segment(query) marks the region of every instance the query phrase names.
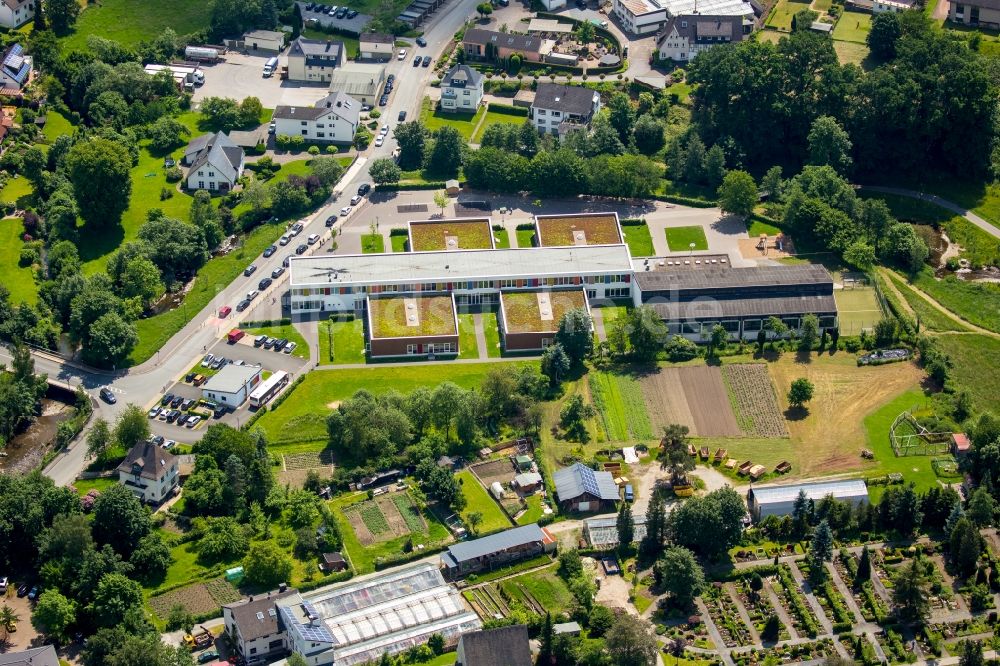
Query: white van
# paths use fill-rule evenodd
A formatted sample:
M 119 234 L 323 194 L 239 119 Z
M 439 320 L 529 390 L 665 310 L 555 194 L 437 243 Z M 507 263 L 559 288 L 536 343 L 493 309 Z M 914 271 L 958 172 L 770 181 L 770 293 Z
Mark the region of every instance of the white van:
M 278 67 L 278 57 L 271 57 L 265 64 L 263 72 L 263 76 L 266 78 L 270 77 Z

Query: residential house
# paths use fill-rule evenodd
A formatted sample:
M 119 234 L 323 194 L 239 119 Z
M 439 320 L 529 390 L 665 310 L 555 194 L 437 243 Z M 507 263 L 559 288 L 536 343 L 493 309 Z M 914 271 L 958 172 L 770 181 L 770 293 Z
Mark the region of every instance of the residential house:
M 308 142 L 351 144 L 359 125 L 360 117 L 361 103 L 347 95 L 339 92 L 328 95 L 312 107 L 279 106 L 274 110 L 275 136 L 289 136 L 300 135 Z
M 393 35 L 380 33 L 363 33 L 359 38 L 359 59 L 365 60 L 388 61 L 392 59 L 394 52 L 394 47 L 395 39 Z
M 40 2 L 42 0 L 2 0 L 0 3 L 0 26 L 12 29 L 21 26 L 34 18 L 36 2 Z
M 285 33 L 280 31 L 260 30 L 254 30 L 244 34 L 244 42 L 247 49 L 278 52 L 284 48 L 285 44 Z
M 474 60 L 502 61 L 517 53 L 528 62 L 542 62 L 547 54 L 551 53 L 554 43 L 550 40 L 546 40 L 536 35 L 529 35 L 509 33 L 474 28 L 467 30 L 464 34 L 462 44 L 466 58 Z
M 285 655 L 289 649 L 285 629 L 278 621 L 276 602 L 281 599 L 298 594 L 296 589 L 282 589 L 276 591 L 224 605 L 222 609 L 226 633 L 231 640 L 238 654 L 250 665 L 267 662 L 276 657 Z
M 345 571 L 348 567 L 348 563 L 340 552 L 329 552 L 322 555 L 322 561 L 319 566 L 320 570 L 327 573 Z
M 599 92 L 580 86 L 572 86 L 540 82 L 537 86 L 536 94 L 530 110 L 529 117 L 537 130 L 541 133 L 550 133 L 562 136 L 573 130 L 587 127 L 601 107 Z
M 329 83 L 335 69 L 343 64 L 345 57 L 345 48 L 342 42 L 330 40 L 313 40 L 300 37 L 291 43 L 288 53 L 288 80 L 293 81 L 311 83 Z
M 557 470 L 552 476 L 559 504 L 563 511 L 571 511 L 584 512 L 613 510 L 616 502 L 620 499 L 619 491 L 610 472 L 596 471 L 578 462 L 571 466 Z
M 10 45 L 4 53 L 0 67 L 0 89 L 20 92 L 29 82 L 32 69 L 32 62 L 30 57 L 25 55 L 23 48 L 18 42 Z
M 656 33 L 668 19 L 668 10 L 660 0 L 613 0 L 612 11 L 626 29 L 633 34 L 640 35 Z
M 526 625 L 514 625 L 494 629 L 469 632 L 462 635 L 457 645 L 455 666 L 531 666 L 532 662 L 530 651 L 528 631 Z
M 948 17 L 950 21 L 969 25 L 996 28 L 1000 28 L 1000 0 L 956 0 L 949 3 Z
M 339 92 L 349 96 L 368 106 L 375 106 L 383 88 L 386 76 L 386 66 L 382 64 L 368 63 L 348 62 L 331 74 L 329 89 L 331 93 Z
M 168 451 L 148 441 L 142 441 L 133 446 L 117 469 L 120 483 L 133 492 L 143 501 L 152 504 L 158 504 L 168 498 L 178 483 L 178 458 Z
M 445 111 L 453 111 L 474 113 L 477 109 L 482 100 L 484 91 L 484 78 L 482 74 L 465 64 L 455 64 L 444 76 L 441 82 L 441 93 L 440 108 Z
M 185 151 L 183 164 L 189 166 L 187 181 L 188 190 L 203 189 L 219 192 L 227 192 L 232 189 L 243 174 L 245 166 L 245 155 L 243 149 L 238 146 L 223 132 L 199 136 L 191 141 Z
M 22 651 L 0 653 L 0 666 L 59 666 L 60 661 L 54 646 L 49 645 L 39 647 L 29 648 Z
M 484 537 L 451 545 L 440 558 L 447 577 L 454 578 L 485 570 L 489 570 L 555 550 L 557 540 L 548 532 L 535 523 L 497 533 Z
M 687 61 L 692 59 L 699 53 L 716 45 L 743 41 L 749 37 L 753 28 L 753 22 L 740 16 L 689 15 L 685 14 L 669 19 L 657 42 L 660 58 L 678 61 Z
M 913 0 L 875 0 L 873 3 L 872 12 L 875 14 L 886 12 L 892 12 L 897 13 L 907 11 L 913 8 L 914 3 Z

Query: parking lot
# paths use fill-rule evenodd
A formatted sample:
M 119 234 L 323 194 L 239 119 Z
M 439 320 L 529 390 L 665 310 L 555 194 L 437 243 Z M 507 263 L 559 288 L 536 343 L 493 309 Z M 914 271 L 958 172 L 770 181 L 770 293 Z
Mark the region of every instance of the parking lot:
M 339 18 L 329 15 L 328 11 L 307 10 L 307 6 L 313 3 L 303 2 L 298 2 L 301 12 L 304 21 L 313 21 L 325 27 L 329 26 L 359 34 L 364 31 L 365 27 L 370 23 L 373 17 L 366 14 L 358 13 L 354 16 L 350 18 L 343 16 Z M 331 7 L 337 7 L 332 3 L 326 3 L 322 6 Z
M 267 78 L 263 77 L 263 68 L 268 59 L 267 55 L 245 55 L 236 51 L 229 51 L 224 57 L 224 61 L 204 64 L 202 68 L 205 75 L 205 83 L 196 88 L 193 99 L 196 103 L 208 97 L 228 97 L 241 100 L 249 96 L 258 97 L 265 108 L 274 108 L 279 105 L 312 106 L 327 93 L 327 86 L 319 84 L 308 85 L 298 82 L 282 81 L 277 74 Z M 283 53 L 279 57 L 281 66 L 287 65 L 287 57 Z

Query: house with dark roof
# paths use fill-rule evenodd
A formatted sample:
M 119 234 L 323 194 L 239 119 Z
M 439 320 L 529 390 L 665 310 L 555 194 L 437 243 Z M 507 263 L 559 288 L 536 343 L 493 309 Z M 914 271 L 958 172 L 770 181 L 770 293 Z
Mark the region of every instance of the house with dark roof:
M 351 144 L 360 123 L 361 102 L 342 92 L 336 92 L 328 95 L 311 107 L 289 106 L 277 106 L 272 117 L 275 124 L 275 136 L 301 136 L 308 142 Z
M 556 547 L 556 540 L 549 532 L 536 523 L 511 529 L 474 540 L 457 543 L 449 547 L 441 556 L 442 565 L 446 576 L 454 578 L 485 570 L 490 570 L 545 553 L 553 552 Z
M 553 480 L 560 507 L 565 511 L 585 512 L 613 510 L 616 502 L 620 499 L 619 491 L 610 472 L 596 471 L 578 462 L 571 466 L 557 470 L 553 475 Z
M 274 658 L 285 655 L 289 649 L 285 627 L 279 622 L 276 601 L 299 593 L 294 588 L 270 592 L 265 595 L 253 596 L 234 603 L 223 605 L 222 610 L 226 632 L 239 655 L 250 665 L 267 662 Z
M 531 666 L 532 662 L 530 651 L 529 638 L 526 625 L 515 625 L 493 629 L 470 632 L 461 635 L 457 646 L 455 666 Z
M 32 69 L 31 57 L 25 55 L 23 48 L 20 44 L 15 43 L 10 45 L 4 53 L 0 65 L 0 88 L 19 92 L 29 83 Z
M 445 111 L 475 113 L 482 100 L 484 91 L 484 78 L 482 74 L 465 64 L 456 64 L 445 74 L 441 81 L 441 93 L 440 108 Z
M 393 58 L 395 38 L 390 34 L 377 33 L 364 33 L 359 36 L 359 59 L 364 60 L 387 61 Z
M 547 54 L 551 53 L 554 45 L 554 41 L 544 39 L 537 35 L 530 35 L 510 33 L 473 28 L 468 30 L 464 34 L 462 44 L 466 58 L 473 60 L 502 61 L 517 53 L 528 62 L 542 62 Z
M 950 21 L 967 25 L 986 27 L 995 29 L 1000 28 L 1000 0 L 955 0 L 949 3 L 948 17 Z
M 13 29 L 18 27 L 26 23 L 34 18 L 36 2 L 40 3 L 42 0 L 2 0 L 0 3 L 0 26 Z
M 148 441 L 142 441 L 133 446 L 117 469 L 120 483 L 133 492 L 143 501 L 152 504 L 159 504 L 169 497 L 178 484 L 178 458 L 168 451 Z
M 243 174 L 245 163 L 245 155 L 243 149 L 235 144 L 226 134 L 219 132 L 215 134 L 203 135 L 192 140 L 185 150 L 183 164 L 188 165 L 187 187 L 192 190 L 201 189 L 220 192 L 226 192 L 232 189 Z
M 59 666 L 59 661 L 57 653 L 54 647 L 50 645 L 32 648 L 21 651 L 0 653 L 0 666 Z
M 668 59 L 676 61 L 687 61 L 693 59 L 700 52 L 721 44 L 740 42 L 748 38 L 752 32 L 754 24 L 752 20 L 742 16 L 733 16 L 689 15 L 685 14 L 670 18 L 658 38 L 657 45 L 661 59 Z
M 537 130 L 541 133 L 549 133 L 561 136 L 578 129 L 586 129 L 601 107 L 600 93 L 584 87 L 539 82 L 535 97 L 530 109 L 529 117 Z
M 335 69 L 343 64 L 345 57 L 345 48 L 342 42 L 330 40 L 313 40 L 300 37 L 292 42 L 287 53 L 288 79 L 292 81 L 311 83 L 329 83 Z

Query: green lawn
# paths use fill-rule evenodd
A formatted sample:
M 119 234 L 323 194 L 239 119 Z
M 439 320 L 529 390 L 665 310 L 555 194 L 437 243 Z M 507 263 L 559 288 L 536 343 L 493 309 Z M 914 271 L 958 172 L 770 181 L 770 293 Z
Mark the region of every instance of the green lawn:
M 903 393 L 879 409 L 865 417 L 864 423 L 868 448 L 874 452 L 876 464 L 872 467 L 866 469 L 866 476 L 873 477 L 895 472 L 901 473 L 906 481 L 915 483 L 918 490 L 926 490 L 936 485 L 937 478 L 932 466 L 932 456 L 913 456 L 897 457 L 892 448 L 889 437 L 890 426 L 895 418 L 903 411 L 926 404 L 928 400 L 920 390 L 910 390 Z
M 117 41 L 126 46 L 133 46 L 142 40 L 150 40 L 160 35 L 165 28 L 171 27 L 180 37 L 203 30 L 209 25 L 211 4 L 200 0 L 175 0 L 169 3 L 158 0 L 102 0 L 99 4 L 87 5 L 77 20 L 74 33 L 63 40 L 64 48 L 71 50 L 86 50 L 86 36 L 94 35 Z
M 641 388 L 635 378 L 629 374 L 592 371 L 587 375 L 592 399 L 598 411 L 598 415 L 608 441 L 621 442 L 649 441 L 654 439 L 654 434 L 647 412 Z
M 690 244 L 695 243 L 694 250 L 708 250 L 708 244 L 703 227 L 695 225 L 696 226 L 670 227 L 666 228 L 665 232 L 669 250 L 675 252 L 691 250 Z
M 379 233 L 374 234 L 362 234 L 362 253 L 366 254 L 385 253 L 385 246 L 384 237 Z
M 473 314 L 458 314 L 459 326 L 459 359 L 473 359 L 478 358 L 479 351 L 476 339 L 473 317 Z
M 533 229 L 516 229 L 517 247 L 520 248 L 528 248 L 533 247 L 534 243 L 535 230 Z
M 506 249 L 510 248 L 510 234 L 505 228 L 499 230 L 495 229 L 492 230 L 494 244 L 496 249 Z
M 940 280 L 935 278 L 931 270 L 926 267 L 917 276 L 914 282 L 916 286 L 963 319 L 983 328 L 1000 333 L 1000 286 L 989 283 L 971 283 L 962 281 L 952 276 Z
M 769 236 L 775 236 L 782 233 L 781 229 L 773 225 L 758 219 L 753 219 L 747 230 L 748 235 L 752 238 L 758 238 L 762 234 L 766 234 Z
M 16 177 L 10 176 L 0 193 L 0 201 L 11 203 L 16 203 L 22 197 L 32 195 L 33 189 L 31 184 L 26 177 Z
M 479 143 L 486 129 L 491 126 L 501 124 L 507 124 L 522 125 L 527 118 L 527 115 L 515 115 L 504 113 L 494 112 L 487 110 L 483 123 L 471 138 L 471 143 Z
M 137 321 L 136 326 L 140 341 L 128 359 L 130 364 L 138 364 L 149 358 L 157 351 L 198 312 L 202 309 L 222 290 L 241 274 L 247 264 L 263 252 L 265 248 L 274 243 L 284 230 L 284 225 L 277 224 L 259 226 L 245 238 L 242 246 L 234 252 L 211 259 L 199 270 L 193 286 L 179 308 Z
M 408 235 L 395 235 L 390 235 L 391 249 L 393 253 L 407 252 Z
M 76 479 L 72 484 L 80 496 L 84 496 L 91 490 L 95 489 L 102 492 L 118 483 L 117 475 L 115 477 L 88 479 Z
M 348 398 L 361 388 L 380 394 L 392 388 L 405 394 L 422 385 L 432 388 L 445 381 L 451 381 L 464 388 L 472 388 L 478 386 L 484 375 L 492 367 L 489 363 L 468 364 L 429 363 L 412 366 L 391 366 L 377 365 L 363 369 L 323 369 L 310 372 L 302 383 L 295 388 L 293 394 L 277 408 L 270 411 L 256 423 L 268 433 L 270 442 L 279 444 L 296 442 L 325 440 L 327 436 L 325 416 L 333 409 L 330 405 Z
M 952 335 L 944 334 L 936 337 L 942 348 L 951 358 L 953 365 L 950 372 L 959 390 L 967 390 L 977 408 L 984 410 L 997 410 L 997 397 L 1000 393 L 1000 373 L 996 372 L 1000 365 L 1000 340 L 980 335 Z
M 791 32 L 791 25 L 793 16 L 800 11 L 809 8 L 809 2 L 796 2 L 792 0 L 779 0 L 766 23 L 767 27 L 787 32 Z
M 552 566 L 542 570 L 527 573 L 507 579 L 500 583 L 506 593 L 513 598 L 523 597 L 525 592 L 530 593 L 541 606 L 554 614 L 569 610 L 575 605 L 574 597 L 565 582 L 556 574 L 556 568 Z
M 359 39 L 353 36 L 344 34 L 329 34 L 321 30 L 306 27 L 301 32 L 302 37 L 324 41 L 329 40 L 334 40 L 344 43 L 347 53 L 347 57 L 352 60 L 357 59 L 360 51 Z
M 297 346 L 291 355 L 300 358 L 305 359 L 309 359 L 309 345 L 300 332 L 290 324 L 285 325 L 261 327 L 242 328 L 248 336 L 266 335 L 271 337 L 288 339 L 291 342 L 295 342 Z
M 64 115 L 57 111 L 49 111 L 46 115 L 46 124 L 43 132 L 46 143 L 53 143 L 57 137 L 64 135 L 71 135 L 75 130 L 75 126 Z
M 365 362 L 364 339 L 364 326 L 362 318 L 349 321 L 321 321 L 319 327 L 319 364 L 352 364 Z
M 543 517 L 543 510 L 542 499 L 540 495 L 535 494 L 526 498 L 526 502 L 528 506 L 527 510 L 523 514 L 517 518 L 517 525 L 525 525 L 535 523 Z
M 487 356 L 491 358 L 499 358 L 501 354 L 499 335 L 499 331 L 497 319 L 497 314 L 492 312 L 486 312 L 482 313 L 484 332 L 487 348 Z
M 871 69 L 872 65 L 868 59 L 870 54 L 870 50 L 867 44 L 835 40 L 833 43 L 834 50 L 837 55 L 839 63 L 843 65 L 853 64 L 858 66 L 867 71 Z
M 10 292 L 11 301 L 15 304 L 21 302 L 36 303 L 38 298 L 38 292 L 31 266 L 19 267 L 20 252 L 24 244 L 22 239 L 23 227 L 21 218 L 10 217 L 0 220 L 0 268 L 4 273 L 3 283 Z
M 646 257 L 655 255 L 652 238 L 647 224 L 639 225 L 622 225 L 623 233 L 631 254 L 634 257 Z
M 462 487 L 463 493 L 467 501 L 467 507 L 460 513 L 463 520 L 468 527 L 468 514 L 475 512 L 480 512 L 482 519 L 477 529 L 480 536 L 507 529 L 511 527 L 511 522 L 497 503 L 469 470 L 463 470 L 455 475 Z
M 427 129 L 433 132 L 443 127 L 448 126 L 455 128 L 466 142 L 470 141 L 477 124 L 485 112 L 485 107 L 480 107 L 476 114 L 444 112 L 433 109 L 433 104 L 429 98 L 425 98 L 422 105 L 420 116 L 421 121 Z
M 904 299 L 919 319 L 922 328 L 937 332 L 960 331 L 968 331 L 967 327 L 957 322 L 931 305 L 911 288 L 902 278 L 895 274 L 887 273 L 896 289 L 901 293 Z
M 837 23 L 833 31 L 832 36 L 834 40 L 866 44 L 867 36 L 871 29 L 872 14 L 853 11 L 845 11 Z

